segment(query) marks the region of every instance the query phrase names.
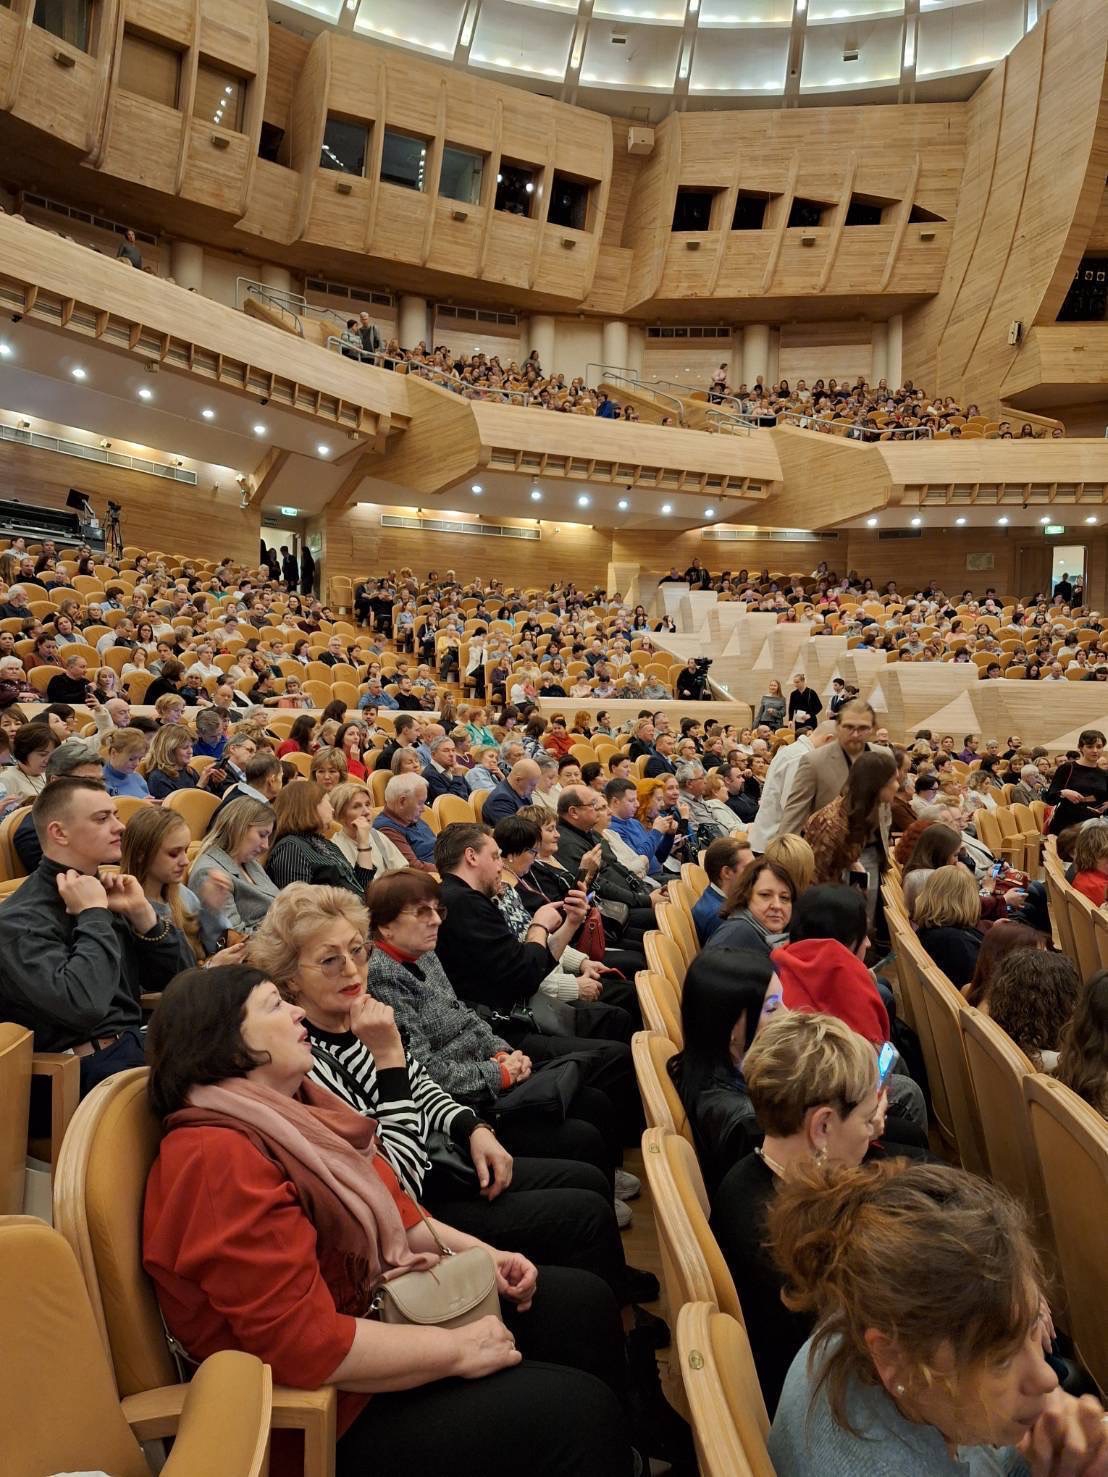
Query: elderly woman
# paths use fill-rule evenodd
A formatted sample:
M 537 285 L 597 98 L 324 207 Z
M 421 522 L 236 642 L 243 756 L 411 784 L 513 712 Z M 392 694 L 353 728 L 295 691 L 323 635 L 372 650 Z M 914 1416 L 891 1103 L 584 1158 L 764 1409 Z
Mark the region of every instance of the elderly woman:
M 463 1230 L 542 1261 L 597 1270 L 622 1299 L 628 1278 L 604 1175 L 591 1165 L 548 1159 L 514 1159 L 474 1111 L 445 1092 L 403 1046 L 392 1007 L 378 1003 L 366 990 L 369 919 L 368 910 L 342 889 L 293 884 L 285 890 L 250 943 L 248 960 L 276 983 L 284 996 L 303 1008 L 315 1058 L 311 1078 L 378 1123 L 381 1146 L 406 1190 L 422 1199 L 432 1213 Z
M 338 746 L 328 746 L 318 750 L 312 757 L 310 768 L 310 777 L 327 794 L 348 780 L 349 775 L 345 755 Z
M 768 958 L 773 949 L 788 941 L 788 928 L 797 894 L 793 877 L 780 864 L 763 857 L 750 865 L 740 874 L 737 885 L 721 912 L 721 922 L 705 946 L 705 952 L 717 949 L 747 949 L 761 952 Z
M 488 746 L 478 746 L 474 751 L 474 763 L 465 776 L 467 786 L 471 792 L 481 789 L 493 790 L 503 779 L 504 773 L 500 764 L 499 748 L 495 744 Z M 555 760 L 555 778 L 557 778 L 557 764 Z
M 184 973 L 169 984 L 150 1029 L 150 1101 L 166 1130 L 146 1186 L 142 1254 L 169 1329 L 195 1360 L 225 1347 L 247 1349 L 271 1364 L 275 1380 L 305 1388 L 335 1387 L 339 1393 L 337 1470 L 341 1477 L 409 1468 L 487 1477 L 489 1431 L 540 1477 L 572 1471 L 592 1477 L 631 1477 L 633 1459 L 614 1386 L 621 1353 L 615 1302 L 601 1280 L 567 1269 L 538 1271 L 524 1256 L 494 1248 L 425 1215 L 402 1187 L 379 1142 L 374 1124 L 307 1078 L 315 1062 L 302 1008 L 283 1000 L 276 985 L 258 969 L 233 966 Z M 434 1268 L 443 1252 L 482 1248 L 492 1259 L 505 1322 L 491 1316 L 458 1328 L 387 1324 L 371 1317 L 374 1294 L 384 1275 Z M 530 1349 L 541 1350 L 542 1364 L 525 1362 Z
M 289 783 L 279 794 L 274 804 L 276 822 L 273 843 L 265 864 L 268 875 L 279 888 L 295 880 L 345 887 L 362 899 L 365 888 L 375 875 L 375 856 L 364 833 L 369 829 L 368 821 L 361 822 L 355 864 L 351 864 L 329 837 L 333 816 L 327 794 L 312 780 Z
M 228 928 L 242 935 L 253 934 L 278 894 L 278 887 L 264 869 L 261 860 L 268 850 L 276 823 L 275 812 L 269 804 L 245 796 L 217 809 L 189 873 L 189 883 L 195 892 L 204 878 L 214 872 L 222 874 L 230 882 L 230 893 L 222 905 Z

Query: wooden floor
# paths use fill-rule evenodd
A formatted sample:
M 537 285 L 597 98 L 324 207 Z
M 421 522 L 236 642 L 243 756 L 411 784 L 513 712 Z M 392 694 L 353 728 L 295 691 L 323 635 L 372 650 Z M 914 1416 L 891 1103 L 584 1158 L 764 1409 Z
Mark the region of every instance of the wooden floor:
M 642 1166 L 642 1153 L 638 1147 L 625 1152 L 624 1168 L 641 1180 L 642 1188 L 640 1196 L 632 1202 L 633 1220 L 631 1227 L 621 1234 L 627 1265 L 652 1272 L 662 1284 L 662 1269 L 650 1192 Z M 665 1319 L 673 1333 L 673 1322 L 668 1315 L 663 1284 L 663 1289 L 657 1302 L 644 1305 L 649 1311 Z M 669 1361 L 675 1350 L 675 1344 L 658 1352 L 657 1356 L 663 1385 L 665 1389 Z

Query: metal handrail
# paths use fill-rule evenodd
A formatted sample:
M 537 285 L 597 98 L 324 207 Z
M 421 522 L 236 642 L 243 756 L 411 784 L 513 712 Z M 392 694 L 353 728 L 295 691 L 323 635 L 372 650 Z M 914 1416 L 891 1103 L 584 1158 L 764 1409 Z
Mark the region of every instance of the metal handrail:
M 717 433 L 750 435 L 754 427 L 748 419 L 732 415 L 717 408 L 711 407 L 705 411 L 705 418 L 711 430 Z
M 591 370 L 600 370 L 598 384 L 602 381 L 625 386 L 634 392 L 670 409 L 681 426 L 686 425 L 684 403 L 675 397 L 656 390 L 654 386 L 643 382 L 633 371 L 596 363 L 588 363 L 586 367 L 586 383 L 593 389 Z
M 284 294 L 279 290 L 273 290 L 260 283 L 239 277 L 236 281 L 236 299 L 241 311 L 244 307 L 245 299 L 254 299 L 262 302 L 271 309 L 283 314 L 290 319 L 295 333 L 302 338 L 305 337 L 301 317 L 281 298 L 293 296 L 292 294 Z M 243 284 L 245 290 L 240 295 L 239 284 Z
M 846 422 L 807 415 L 798 411 L 786 411 L 781 414 L 779 421 L 784 421 L 805 429 L 821 426 L 859 428 L 858 423 Z M 861 428 L 871 430 L 877 439 L 887 434 L 894 439 L 916 440 L 933 438 L 934 434 L 933 428 L 929 426 L 917 427 L 883 427 Z M 848 439 L 862 439 L 856 436 Z
M 413 360 L 391 356 L 381 351 L 370 351 L 355 349 L 337 336 L 331 335 L 325 341 L 325 347 L 331 351 L 344 353 L 375 366 L 397 371 L 401 369 L 406 373 L 426 379 L 452 392 L 468 398 L 496 399 L 505 403 L 515 403 L 526 407 L 535 405 L 537 397 L 530 392 L 495 388 L 470 384 L 457 375 Z

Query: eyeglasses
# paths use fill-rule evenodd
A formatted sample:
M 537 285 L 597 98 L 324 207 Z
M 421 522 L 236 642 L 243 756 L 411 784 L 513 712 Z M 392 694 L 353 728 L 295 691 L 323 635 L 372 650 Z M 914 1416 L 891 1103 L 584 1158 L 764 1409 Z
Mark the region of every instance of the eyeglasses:
M 367 962 L 369 950 L 365 944 L 358 943 L 348 951 L 339 951 L 308 967 L 317 969 L 327 978 L 338 978 L 349 960 L 360 970 Z
M 401 910 L 401 916 L 413 918 L 422 923 L 428 923 L 433 919 L 443 923 L 447 916 L 447 907 L 440 903 L 423 903 Z

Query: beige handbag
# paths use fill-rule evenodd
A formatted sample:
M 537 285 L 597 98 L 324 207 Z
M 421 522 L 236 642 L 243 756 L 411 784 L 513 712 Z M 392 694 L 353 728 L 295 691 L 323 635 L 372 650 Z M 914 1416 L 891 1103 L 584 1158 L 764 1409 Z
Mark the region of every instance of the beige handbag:
M 442 1261 L 432 1270 L 405 1273 L 382 1284 L 374 1296 L 372 1312 L 379 1320 L 387 1323 L 454 1328 L 473 1323 L 486 1316 L 501 1317 L 495 1263 L 484 1247 L 475 1247 L 456 1253 L 438 1243 Z

